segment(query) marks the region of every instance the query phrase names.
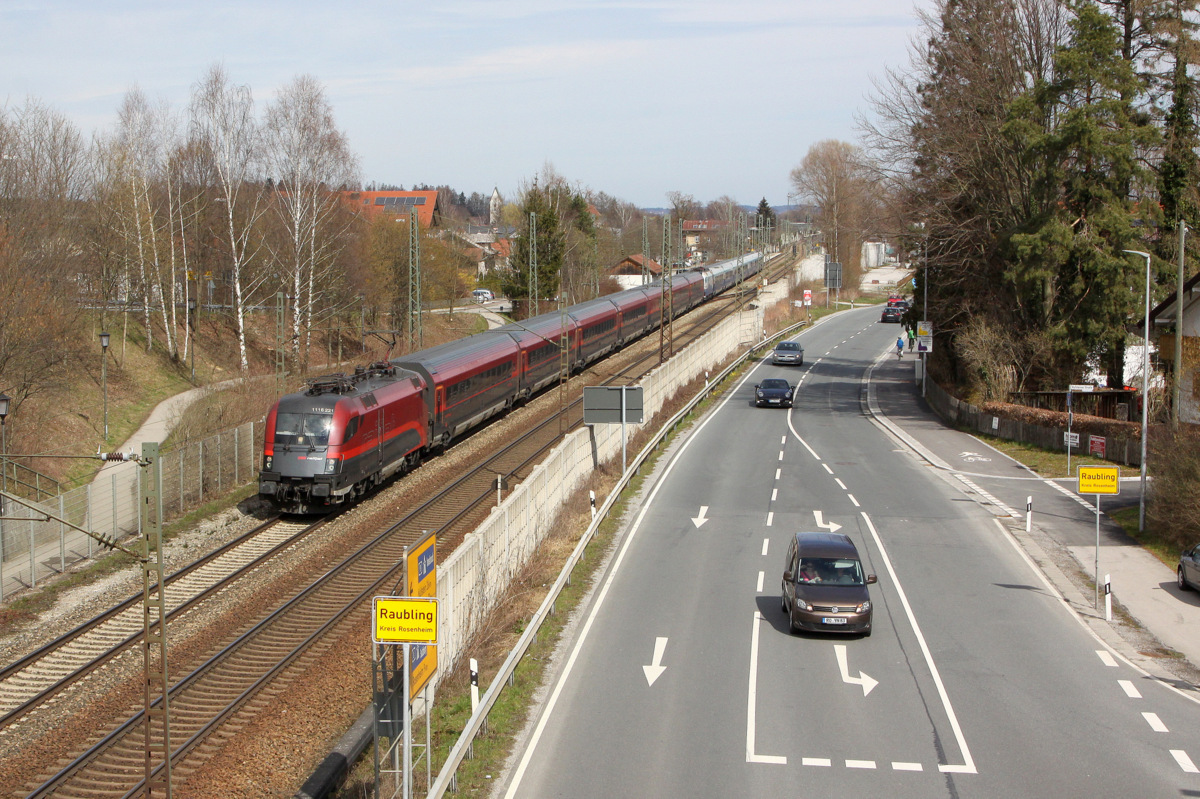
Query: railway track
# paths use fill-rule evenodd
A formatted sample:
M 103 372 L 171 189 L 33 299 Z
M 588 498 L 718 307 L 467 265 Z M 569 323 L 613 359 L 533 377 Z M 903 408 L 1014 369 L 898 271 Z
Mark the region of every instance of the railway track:
M 134 595 L 44 646 L 0 670 L 0 735 L 7 734 L 20 719 L 106 664 L 137 642 L 143 632 L 141 595 Z M 206 598 L 299 541 L 325 523 L 324 519 L 314 523 L 283 520 L 276 518 L 259 525 L 166 578 L 167 618 L 176 618 Z
M 357 610 L 373 595 L 390 591 L 402 565 L 404 548 L 418 540 L 425 530 L 437 530 L 439 547 L 448 552 L 489 512 L 497 473 L 521 481 L 561 435 L 560 426 L 569 430 L 582 423 L 582 381 L 575 381 L 564 426 L 558 413 L 548 413 L 532 428 L 482 460 L 456 480 L 350 554 L 309 585 L 173 685 L 170 692 L 172 764 L 181 778 L 193 770 L 242 724 L 229 722 L 264 704 L 292 683 L 305 663 L 320 655 L 343 633 Z M 142 792 L 146 745 L 143 713 L 137 712 L 42 783 L 33 785 L 29 796 L 134 796 Z M 89 657 L 80 640 L 106 637 L 113 652 L 136 641 L 141 631 L 140 608 L 119 606 L 110 620 L 87 623 L 51 655 L 67 664 Z M 676 349 L 681 349 L 746 298 L 739 296 L 710 302 L 681 329 L 676 319 Z M 615 370 L 605 382 L 630 381 L 648 372 L 658 355 L 654 349 Z M 173 613 L 183 612 L 185 575 L 168 585 L 168 601 Z M 74 676 L 56 678 L 65 687 L 96 666 L 75 665 Z M 137 628 L 118 627 L 116 619 L 131 612 Z M 212 562 L 188 567 L 189 575 L 217 567 Z M 156 716 L 151 725 L 152 740 L 162 740 Z M 29 671 L 18 663 L 9 669 L 12 676 Z M 0 671 L 0 690 L 9 681 Z M 111 632 L 99 633 L 111 623 Z M 34 664 L 51 661 L 39 657 Z

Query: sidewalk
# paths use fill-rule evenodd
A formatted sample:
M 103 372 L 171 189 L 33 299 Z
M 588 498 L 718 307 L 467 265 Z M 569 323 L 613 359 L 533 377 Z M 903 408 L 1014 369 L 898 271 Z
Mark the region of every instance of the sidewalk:
M 934 467 L 1003 518 L 1023 536 L 1026 499 L 1032 497 L 1034 530 L 1070 554 L 1079 572 L 1091 579 L 1096 555 L 1096 519 L 1094 497 L 1080 497 L 1074 493 L 1074 480 L 1045 480 L 972 435 L 948 428 L 922 399 L 919 381 L 914 381 L 915 355 L 896 361 L 889 350 L 869 372 L 868 406 L 872 416 Z M 1127 536 L 1103 511 L 1138 501 L 1139 482 L 1122 480 L 1122 497 L 1115 497 L 1101 504 L 1099 561 L 1101 575 L 1110 574 L 1115 608 L 1118 602 L 1138 624 L 1168 648 L 1181 654 L 1193 668 L 1200 665 L 1200 593 L 1179 591 L 1174 571 Z M 1078 589 L 1071 606 L 1095 627 L 1103 622 L 1103 594 L 1099 614 L 1092 608 L 1093 592 Z M 1140 658 L 1143 668 L 1150 658 Z M 1130 650 L 1132 656 L 1146 653 Z

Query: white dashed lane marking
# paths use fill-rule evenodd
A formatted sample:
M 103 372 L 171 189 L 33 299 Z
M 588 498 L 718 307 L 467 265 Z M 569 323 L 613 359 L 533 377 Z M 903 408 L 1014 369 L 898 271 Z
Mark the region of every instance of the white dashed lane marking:
M 856 499 L 853 494 L 846 494 L 855 507 L 861 507 L 859 502 Z
M 839 479 L 841 478 L 835 478 L 835 481 L 843 491 L 844 491 L 848 490 L 846 485 Z
M 827 758 L 818 758 L 806 757 L 802 759 L 802 765 L 809 766 L 828 767 L 832 767 L 832 761 Z
M 766 556 L 768 551 L 769 539 L 764 539 L 762 550 L 762 556 Z
M 891 767 L 892 765 L 893 770 L 900 771 L 922 771 L 923 767 L 921 763 L 909 762 L 892 762 Z
M 785 446 L 786 445 L 787 437 L 783 435 L 781 442 L 781 446 Z
M 765 574 L 762 570 L 758 573 L 757 588 L 757 592 L 761 593 L 763 590 L 764 580 Z
M 1153 731 L 1163 733 L 1170 732 L 1166 726 L 1161 720 L 1156 713 L 1150 712 L 1143 712 L 1142 715 Z
M 779 452 L 778 461 L 782 461 L 784 457 L 784 453 L 785 452 L 781 451 Z
M 833 475 L 833 471 L 829 465 L 824 463 L 822 464 L 826 471 L 831 475 Z
M 1118 664 L 1109 652 L 1105 650 L 1096 650 L 1096 654 L 1107 667 L 1118 668 Z
M 775 480 L 779 480 L 781 476 L 781 469 L 777 469 L 775 475 Z
M 1200 769 L 1198 769 L 1186 752 L 1182 750 L 1168 750 L 1183 771 L 1187 773 L 1200 773 Z
M 772 494 L 771 500 L 772 502 L 777 501 L 778 488 L 774 488 Z
M 1128 680 L 1118 680 L 1118 683 L 1128 698 L 1140 699 L 1142 696 L 1134 684 Z
M 768 512 L 767 516 L 766 525 L 769 527 L 773 525 L 773 512 Z M 764 553 L 765 555 L 765 550 Z
M 863 769 L 876 769 L 876 762 L 872 760 L 851 760 L 849 758 L 846 762 L 846 768 Z

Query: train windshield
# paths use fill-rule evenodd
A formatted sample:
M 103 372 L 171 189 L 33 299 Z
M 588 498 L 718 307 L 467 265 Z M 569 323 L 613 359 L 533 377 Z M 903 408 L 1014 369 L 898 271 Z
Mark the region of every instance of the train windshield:
M 295 445 L 300 446 L 324 446 L 328 445 L 333 415 L 288 413 L 278 413 L 276 421 L 275 442 L 277 446 Z

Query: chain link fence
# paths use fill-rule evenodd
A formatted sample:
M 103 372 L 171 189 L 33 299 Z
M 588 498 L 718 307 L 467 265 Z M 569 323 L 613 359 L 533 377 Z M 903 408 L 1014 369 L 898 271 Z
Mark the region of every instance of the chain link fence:
M 41 497 L 30 507 L 0 497 L 0 597 L 0 602 L 10 598 L 15 591 L 36 586 L 44 580 L 94 556 L 103 547 L 71 524 L 117 540 L 140 532 L 139 497 L 143 468 L 132 462 L 106 463 L 89 484 L 52 497 Z M 254 422 L 161 452 L 163 521 L 169 521 L 256 478 L 259 451 Z

